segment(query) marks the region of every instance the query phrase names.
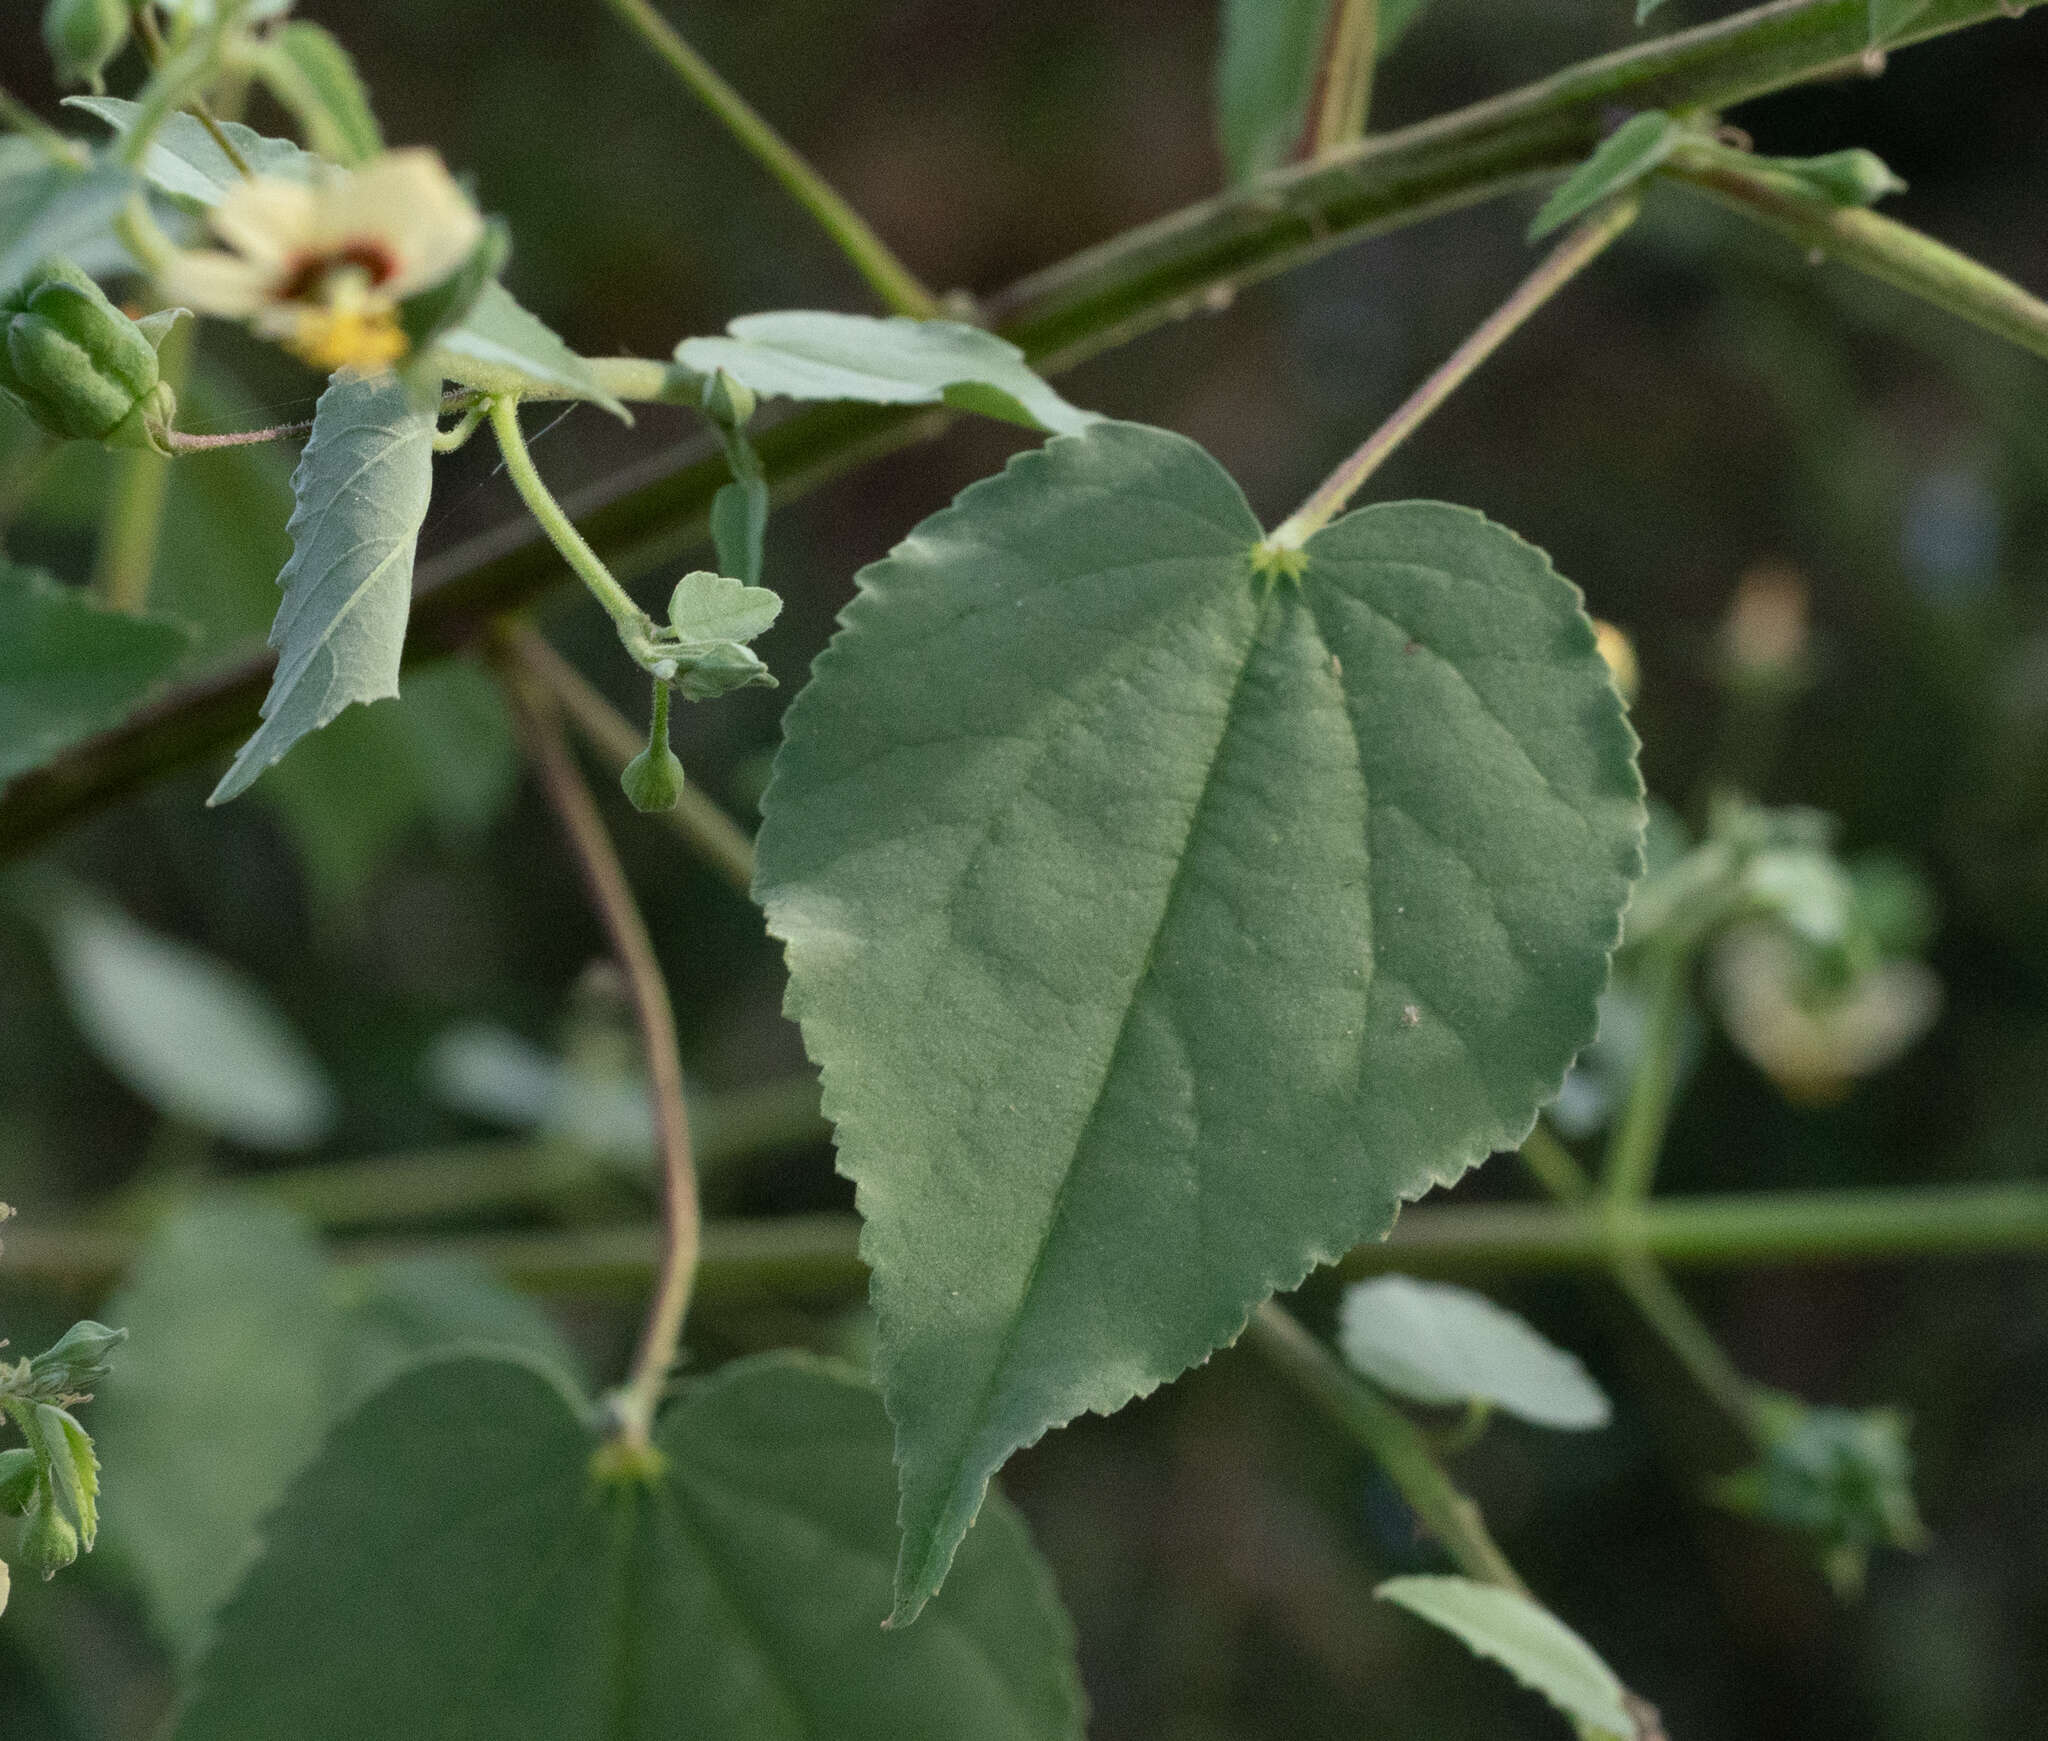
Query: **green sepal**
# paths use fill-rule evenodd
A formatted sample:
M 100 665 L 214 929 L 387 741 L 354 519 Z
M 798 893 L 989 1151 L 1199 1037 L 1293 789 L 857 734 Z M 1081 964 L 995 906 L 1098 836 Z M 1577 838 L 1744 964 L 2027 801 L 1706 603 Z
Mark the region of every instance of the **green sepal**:
M 96 92 L 102 89 L 102 72 L 128 42 L 132 19 L 126 0 L 48 0 L 43 17 L 42 30 L 59 85 L 88 85 Z
M 114 305 L 87 274 L 68 261 L 56 257 L 43 262 L 12 292 L 0 300 L 0 325 L 4 325 L 4 345 L 0 345 L 0 385 L 40 426 L 59 437 L 162 449 L 175 412 L 175 394 L 161 379 L 157 351 L 166 323 L 148 332 Z
M 487 219 L 482 237 L 462 265 L 446 280 L 402 302 L 398 311 L 399 324 L 408 341 L 407 362 L 399 372 L 416 402 L 432 401 L 438 394 L 442 377 L 440 362 L 427 356 L 435 342 L 470 316 L 487 287 L 496 280 L 509 254 L 510 234 L 502 219 Z
M 718 643 L 689 655 L 687 666 L 680 663 L 676 687 L 685 699 L 693 701 L 711 700 L 746 686 L 779 687 L 778 683 L 763 661 L 748 648 L 737 643 Z
M 38 1467 L 34 1452 L 24 1447 L 17 1447 L 0 1452 L 0 1513 L 15 1517 L 24 1515 L 33 1501 L 38 1487 Z
M 758 399 L 753 390 L 737 380 L 722 367 L 703 377 L 697 396 L 699 405 L 707 417 L 723 431 L 736 434 L 750 422 L 758 407 Z
M 109 1355 L 129 1337 L 126 1329 L 113 1329 L 88 1319 L 74 1324 L 56 1343 L 30 1361 L 30 1377 L 39 1395 L 59 1395 L 85 1392 L 110 1372 Z
M 1887 196 L 1906 191 L 1907 185 L 1880 157 L 1866 149 L 1857 148 L 1809 158 L 1761 158 L 1758 164 L 1794 177 L 1809 191 L 1841 207 L 1868 207 Z

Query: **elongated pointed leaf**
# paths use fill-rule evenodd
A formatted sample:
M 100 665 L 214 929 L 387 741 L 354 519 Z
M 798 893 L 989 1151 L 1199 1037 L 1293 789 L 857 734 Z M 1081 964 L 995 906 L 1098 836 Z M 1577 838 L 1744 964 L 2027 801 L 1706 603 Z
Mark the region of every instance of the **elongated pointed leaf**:
M 1296 156 L 1303 143 L 1329 37 L 1331 0 L 1223 0 L 1217 82 L 1218 134 L 1230 180 L 1240 183 L 1282 166 Z M 1378 55 L 1383 58 L 1398 43 L 1429 0 L 1379 0 L 1377 33 Z
M 1535 1424 L 1571 1431 L 1606 1426 L 1612 1412 L 1606 1395 L 1574 1356 L 1551 1343 L 1521 1318 L 1468 1289 L 1392 1275 L 1361 1283 L 1346 1291 L 1339 1343 L 1348 1363 L 1385 1388 L 1412 1400 L 1437 1404 L 1485 1403 Z
M 208 801 L 215 805 L 236 797 L 304 735 L 327 724 L 348 705 L 396 696 L 417 539 L 431 493 L 433 413 L 417 410 L 394 377 L 334 379 L 317 404 L 313 431 L 293 477 L 292 556 L 278 578 L 285 595 L 269 639 L 280 659 L 262 710 L 264 722 L 241 750 Z
M 1914 22 L 1929 9 L 1933 0 L 1869 0 L 1869 22 L 1870 42 L 1873 47 L 1885 47 L 1897 42 Z
M 1114 1411 L 1235 1337 L 1254 1303 L 1391 1224 L 1397 1204 L 1521 1139 L 1586 1040 L 1638 856 L 1643 814 L 1629 731 L 1574 591 L 1536 550 L 1467 509 L 1395 503 L 1352 514 L 1312 540 L 1298 582 L 1255 572 L 1260 530 L 1232 480 L 1193 443 L 1141 425 L 1105 424 L 1012 462 L 872 568 L 791 714 L 765 809 L 757 890 L 787 947 L 791 992 L 867 1222 L 884 1391 L 898 1429 L 904 1496 L 898 1616 L 910 1617 L 938 1585 L 994 1471 L 1012 1451 L 1083 1410 Z
M 896 404 L 947 404 L 1025 426 L 1072 433 L 1096 420 L 1095 415 L 1070 405 L 1028 367 L 1016 346 L 981 329 L 951 322 L 859 316 L 825 312 L 789 311 L 744 316 L 728 323 L 728 336 L 691 338 L 677 346 L 675 357 L 686 367 L 708 375 L 720 368 L 760 396 Z
M 171 673 L 192 639 L 185 627 L 165 617 L 132 617 L 100 607 L 85 593 L 61 586 L 43 573 L 0 560 L 0 786 L 122 719 Z
M 1530 226 L 1527 239 L 1535 241 L 1549 234 L 1658 168 L 1683 138 L 1685 129 L 1669 115 L 1653 111 L 1636 115 L 1611 134 L 1547 199 Z
M 1584 1640 L 1541 1605 L 1516 1592 L 1457 1576 L 1405 1576 L 1383 1582 L 1375 1593 L 1456 1636 L 1475 1653 L 1497 1662 L 1579 1725 L 1590 1740 L 1619 1741 L 1636 1736 L 1638 1727 L 1629 1713 L 1621 1681 Z
M 294 112 L 316 150 L 336 163 L 352 165 L 376 156 L 383 148 L 382 136 L 352 57 L 333 35 L 317 24 L 295 19 L 267 38 L 260 64 L 268 71 L 275 90 Z
M 658 1424 L 659 1472 L 607 1482 L 592 1469 L 598 1444 L 583 1410 L 537 1369 L 503 1360 L 458 1359 L 414 1368 L 345 1422 L 266 1527 L 267 1553 L 224 1611 L 173 1741 L 411 1741 L 425 1732 L 513 1741 L 797 1741 L 1066 1741 L 1082 1731 L 1068 1628 L 1019 1523 L 999 1508 L 963 1558 L 957 1585 L 916 1633 L 883 1632 L 892 1531 L 888 1425 L 871 1392 L 832 1369 L 787 1356 L 742 1362 L 686 1389 Z

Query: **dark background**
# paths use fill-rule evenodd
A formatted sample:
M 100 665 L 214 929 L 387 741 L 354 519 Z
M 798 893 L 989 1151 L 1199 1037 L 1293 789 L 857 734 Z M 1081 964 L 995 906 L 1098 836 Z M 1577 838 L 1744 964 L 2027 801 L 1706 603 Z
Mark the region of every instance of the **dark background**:
M 1711 639 L 1739 575 L 1762 560 L 1790 563 L 1811 581 L 1818 659 L 1760 795 L 1837 812 L 1847 846 L 1893 849 L 1939 889 L 1944 1019 L 1905 1062 L 1828 1110 L 1792 1110 L 1717 1039 L 1681 1109 L 1663 1177 L 1674 1191 L 2041 1176 L 2048 1095 L 2048 365 L 1664 189 L 1639 227 L 1412 440 L 1370 489 L 1471 503 L 1539 544 L 1638 645 L 1645 770 L 1657 794 L 1693 805 L 1723 724 Z M 1665 1716 L 1677 1740 L 2019 1741 L 2048 1731 L 2048 1269 L 2033 1261 L 1730 1273 L 1687 1284 L 1748 1373 L 1822 1401 L 1910 1412 L 1932 1549 L 1879 1558 L 1864 1602 L 1839 1604 L 1798 1548 L 1694 1497 L 1730 1454 L 1675 1378 L 1592 1283 L 1494 1288 L 1586 1359 L 1622 1399 L 1614 1427 L 1584 1439 L 1501 1425 L 1460 1465 L 1513 1559 Z M 1054 1435 L 1008 1473 L 1076 1619 L 1101 1741 L 1559 1735 L 1558 1719 L 1452 1644 L 1369 1599 L 1378 1577 L 1429 1562 L 1380 1476 L 1245 1361 L 1225 1356 L 1148 1402 Z M 1213 190 L 1213 5 L 1196 1 L 691 0 L 667 10 L 934 286 L 984 291 Z M 750 308 L 871 306 L 827 244 L 594 0 L 320 0 L 304 8 L 356 51 L 393 142 L 434 142 L 515 232 L 511 286 L 581 351 L 655 355 Z M 330 1156 L 379 1153 L 466 1133 L 418 1084 L 419 1050 L 450 1019 L 485 1016 L 545 1038 L 599 938 L 529 793 L 480 836 L 412 829 L 341 899 L 318 892 L 275 805 L 200 810 L 213 770 L 195 770 L 75 833 L 50 856 L 159 926 L 262 977 L 342 1083 L 347 1114 Z M 1363 243 L 1064 377 L 1077 403 L 1180 430 L 1208 445 L 1277 521 L 1526 271 L 1528 200 L 1508 200 Z M 1887 76 L 1755 103 L 1734 117 L 1772 152 L 1874 148 L 1912 185 L 1889 209 L 2036 287 L 2048 283 L 2048 14 L 1899 53 Z M 865 563 L 1017 445 L 1001 427 L 968 423 L 777 514 L 767 576 L 790 603 L 762 650 L 787 686 L 687 712 L 677 741 L 693 776 L 744 815 L 762 784 L 780 710 Z M 148 1112 L 106 1077 L 67 1022 L 34 932 L 0 920 L 0 1197 L 59 1220 L 158 1167 Z M 619 834 L 665 952 L 698 1079 L 738 1087 L 798 1065 L 775 958 L 751 909 L 616 805 Z M 57 1635 L 0 1627 L 0 1734 L 101 1739 L 147 1734 L 164 1682 L 115 1576 L 85 1567 Z M 1374 126 L 1398 126 L 1632 39 L 1627 0 L 1439 0 L 1382 70 Z M 216 484 L 215 517 L 168 551 L 160 597 L 211 598 L 217 645 L 262 629 L 282 514 L 268 457 Z M 194 428 L 306 414 L 315 385 L 281 359 L 225 338 L 209 352 L 214 399 L 191 398 Z M 629 435 L 586 407 L 541 438 L 539 459 L 564 490 L 690 431 L 659 411 Z M 13 554 L 84 572 L 91 460 L 45 484 L 7 538 Z M 441 481 L 428 548 L 514 512 L 479 443 Z M 822 1147 L 746 1179 L 722 1206 L 759 1212 L 845 1203 Z M 641 706 L 596 610 L 562 596 L 545 626 L 627 708 Z M 55 114 L 21 0 L 8 0 L 5 81 Z M 9 1296 L 16 1343 L 78 1302 Z M 1496 1161 L 1459 1198 L 1519 1194 L 1511 1164 Z M 793 1326 L 705 1325 L 713 1351 Z M 584 1310 L 581 1333 L 608 1350 L 623 1326 Z M 1672 25 L 1728 10 L 1672 0 Z

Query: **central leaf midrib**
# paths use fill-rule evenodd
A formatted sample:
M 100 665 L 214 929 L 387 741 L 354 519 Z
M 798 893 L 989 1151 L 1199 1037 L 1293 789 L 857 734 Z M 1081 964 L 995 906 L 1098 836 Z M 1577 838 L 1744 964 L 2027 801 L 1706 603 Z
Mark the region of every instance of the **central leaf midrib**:
M 948 1486 L 946 1505 L 956 1498 L 969 1447 L 986 1422 L 991 1401 L 1001 1387 L 1059 1227 L 1084 1144 L 1100 1116 L 1103 1099 L 1125 1047 L 1140 992 L 1153 973 L 1162 936 L 1177 901 L 1190 858 L 1189 849 L 1209 805 L 1224 746 L 1237 722 L 1238 700 L 1270 615 L 1270 593 L 1252 617 L 1214 742 L 1210 746 L 1200 790 L 1189 810 L 1188 822 L 1143 957 L 1130 982 L 1117 1032 L 1106 1051 L 1103 1069 L 1070 1144 L 1068 1160 L 1045 1217 L 1028 1270 L 999 1347 L 970 1414 L 968 1431 L 950 1463 L 955 1476 Z M 948 1551 L 948 1538 L 937 1535 L 921 1568 L 920 1587 L 931 1583 L 934 1563 Z

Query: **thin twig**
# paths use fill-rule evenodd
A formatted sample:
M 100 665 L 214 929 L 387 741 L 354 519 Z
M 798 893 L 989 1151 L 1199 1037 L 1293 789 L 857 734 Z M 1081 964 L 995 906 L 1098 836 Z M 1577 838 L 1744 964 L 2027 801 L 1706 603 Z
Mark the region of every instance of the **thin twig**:
M 644 748 L 645 739 L 595 688 L 534 629 L 523 623 L 506 629 L 524 667 L 550 692 L 571 724 L 615 771 L 620 771 Z M 750 894 L 754 865 L 754 847 L 746 832 L 694 783 L 685 785 L 676 808 L 658 814 L 742 895 Z
M 1529 1591 L 1489 1533 L 1478 1507 L 1450 1481 L 1424 1432 L 1372 1384 L 1343 1365 L 1278 1301 L 1268 1301 L 1254 1312 L 1242 1341 L 1375 1457 L 1423 1523 L 1467 1576 L 1526 1595 Z
M 195 92 L 187 98 L 185 106 L 200 123 L 233 167 L 245 178 L 253 178 L 255 173 L 247 159 L 227 134 L 203 97 Z M 131 7 L 145 55 L 152 68 L 162 65 L 168 51 L 155 18 L 153 6 L 145 4 Z
M 607 0 L 613 11 L 648 44 L 685 85 L 806 209 L 892 311 L 921 319 L 935 318 L 941 311 L 940 304 L 836 190 L 645 0 Z
M 1275 552 L 1295 552 L 1341 512 L 1370 474 L 1507 339 L 1627 228 L 1636 215 L 1637 201 L 1627 196 L 1583 221 L 1418 389 L 1265 542 L 1264 549 Z
M 676 1031 L 667 988 L 649 936 L 594 799 L 580 777 L 551 706 L 508 642 L 494 644 L 495 663 L 518 736 L 564 833 L 622 973 L 644 1050 L 649 1094 L 662 1170 L 663 1239 L 652 1299 L 628 1380 L 615 1399 L 620 1440 L 642 1448 L 649 1443 L 655 1416 L 677 1356 L 700 1245 L 700 1211 Z
M 257 429 L 205 434 L 174 430 L 166 432 L 166 443 L 177 453 L 198 452 L 259 445 L 306 435 L 314 428 L 310 419 Z

